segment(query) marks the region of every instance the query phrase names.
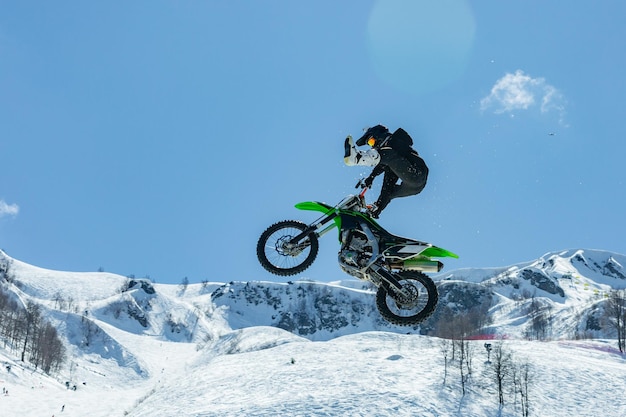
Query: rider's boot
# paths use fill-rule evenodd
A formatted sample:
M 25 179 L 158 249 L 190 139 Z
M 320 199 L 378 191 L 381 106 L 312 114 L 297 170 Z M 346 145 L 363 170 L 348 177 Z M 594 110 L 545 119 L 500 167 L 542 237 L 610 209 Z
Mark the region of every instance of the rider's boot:
M 391 200 L 389 195 L 389 191 L 388 193 L 385 189 L 381 190 L 381 194 L 376 202 L 372 204 L 373 208 L 369 211 L 371 217 L 378 219 L 383 210 L 387 207 Z
M 372 149 L 365 151 L 357 150 L 354 145 L 353 139 L 350 134 L 346 139 L 344 143 L 344 161 L 346 165 L 351 166 L 359 165 L 364 166 L 373 166 L 377 165 L 380 160 L 380 156 L 376 150 Z
M 357 153 L 354 143 L 353 139 L 351 135 L 348 135 L 345 140 L 344 145 L 344 160 L 347 165 L 349 160 L 353 158 L 353 156 Z
M 380 212 L 376 203 L 372 203 L 367 205 L 367 213 L 368 213 L 370 217 L 377 219 L 379 218 Z

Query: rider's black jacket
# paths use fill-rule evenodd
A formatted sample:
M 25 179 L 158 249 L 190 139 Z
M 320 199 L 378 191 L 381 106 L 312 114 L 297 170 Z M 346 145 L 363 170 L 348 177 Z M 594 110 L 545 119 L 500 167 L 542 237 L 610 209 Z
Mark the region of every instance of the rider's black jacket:
M 424 161 L 412 147 L 413 141 L 405 130 L 400 127 L 392 134 L 374 146 L 380 155 L 380 161 L 374 168 L 369 177 L 369 183 L 377 176 L 384 172 L 385 174 L 380 196 L 376 204 L 380 213 L 393 198 L 408 196 L 420 193 L 426 185 L 428 174 L 428 168 Z M 401 183 L 397 184 L 399 178 Z

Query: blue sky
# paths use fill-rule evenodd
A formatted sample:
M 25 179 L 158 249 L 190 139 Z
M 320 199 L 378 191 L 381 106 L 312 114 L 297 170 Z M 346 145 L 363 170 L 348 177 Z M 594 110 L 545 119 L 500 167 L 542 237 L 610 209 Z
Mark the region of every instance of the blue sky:
M 368 170 L 343 165 L 343 140 L 347 134 L 359 135 L 363 127 L 379 123 L 407 129 L 430 168 L 429 184 L 420 195 L 392 201 L 379 222 L 393 233 L 428 241 L 460 254 L 460 259 L 446 262 L 446 269 L 504 266 L 537 258 L 547 252 L 577 247 L 626 253 L 624 107 L 626 62 L 626 3 L 617 0 L 564 2 L 539 0 L 485 1 L 436 0 L 374 1 L 206 1 L 0 2 L 0 249 L 17 259 L 46 268 L 74 271 L 104 270 L 124 275 L 147 276 L 160 283 L 244 280 L 283 280 L 264 271 L 256 260 L 255 247 L 259 234 L 273 222 L 284 219 L 315 220 L 315 213 L 296 211 L 294 203 L 310 200 L 337 203 Z M 317 262 L 300 276 L 322 281 L 347 278 L 336 265 L 337 240 L 331 235 L 323 237 Z

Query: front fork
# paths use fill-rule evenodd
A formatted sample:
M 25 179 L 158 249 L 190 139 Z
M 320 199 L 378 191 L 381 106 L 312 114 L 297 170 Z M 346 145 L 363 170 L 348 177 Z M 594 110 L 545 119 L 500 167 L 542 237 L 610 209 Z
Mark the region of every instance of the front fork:
M 352 209 L 356 207 L 365 207 L 364 199 L 364 195 L 368 188 L 364 188 L 358 196 L 351 196 L 346 198 L 335 207 L 327 211 L 322 216 L 312 223 L 303 231 L 295 237 L 291 239 L 289 243 L 296 244 L 302 239 L 314 232 L 318 238 L 322 236 L 337 226 L 336 221 L 325 227 L 324 226 L 328 223 L 335 220 L 340 214 L 340 210 Z
M 313 233 L 319 238 L 337 226 L 333 223 L 327 226 L 327 223 L 333 220 L 338 216 L 338 212 L 333 212 L 333 213 L 325 215 L 321 217 L 312 223 L 304 230 L 299 234 L 292 238 L 289 243 L 293 244 L 297 244 L 303 239 L 307 236 Z

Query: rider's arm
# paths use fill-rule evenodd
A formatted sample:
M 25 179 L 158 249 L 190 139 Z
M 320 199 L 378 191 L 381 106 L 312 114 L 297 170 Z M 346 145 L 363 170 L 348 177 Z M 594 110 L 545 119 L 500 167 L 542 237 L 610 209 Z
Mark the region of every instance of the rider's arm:
M 371 187 L 372 181 L 373 183 L 374 178 L 383 173 L 386 166 L 382 164 L 379 163 L 379 164 L 375 166 L 369 176 L 366 178 L 365 183 L 368 187 Z
M 371 178 L 374 178 L 384 172 L 386 166 L 384 164 L 378 163 L 373 169 L 370 175 Z

